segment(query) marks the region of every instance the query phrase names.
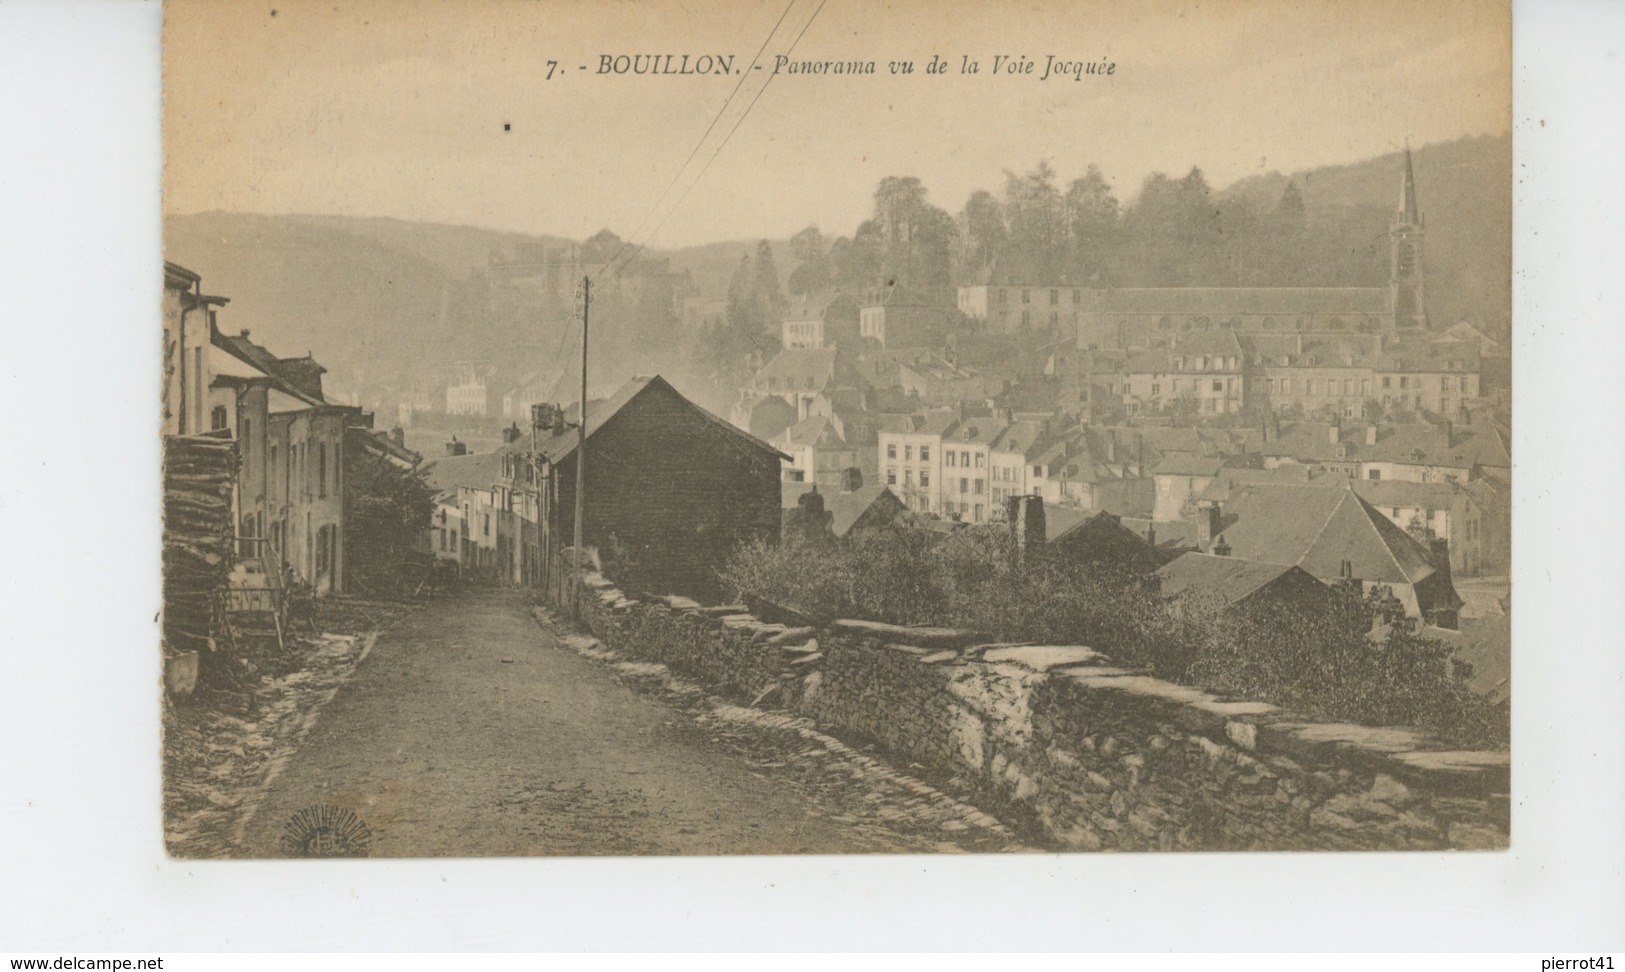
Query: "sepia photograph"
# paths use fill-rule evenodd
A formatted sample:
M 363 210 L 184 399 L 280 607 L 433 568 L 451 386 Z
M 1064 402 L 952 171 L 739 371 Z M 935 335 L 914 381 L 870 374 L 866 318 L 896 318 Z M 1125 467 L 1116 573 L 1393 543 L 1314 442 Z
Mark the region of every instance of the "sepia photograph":
M 401 0 L 167 0 L 162 22 L 162 305 L 151 312 L 161 444 L 162 609 L 151 651 L 161 655 L 162 845 L 172 859 L 264 859 L 1307 851 L 1503 851 L 1512 846 L 1511 701 L 1513 210 L 1512 12 L 1508 0 L 1297 0 L 859 4 L 850 0 Z

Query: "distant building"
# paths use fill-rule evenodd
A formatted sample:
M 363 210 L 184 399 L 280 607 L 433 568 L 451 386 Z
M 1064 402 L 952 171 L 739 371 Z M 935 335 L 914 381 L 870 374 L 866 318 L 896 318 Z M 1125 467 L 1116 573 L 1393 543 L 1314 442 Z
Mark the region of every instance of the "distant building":
M 898 495 L 909 509 L 923 513 L 946 513 L 943 476 L 944 439 L 958 427 L 958 413 L 948 409 L 933 409 L 913 414 L 882 414 L 879 418 L 877 438 L 878 461 L 882 482 Z
M 783 486 L 781 504 L 788 520 L 792 511 L 799 510 L 803 496 L 816 489 L 820 491 L 824 508 L 829 516 L 828 529 L 833 538 L 844 539 L 867 530 L 881 529 L 894 525 L 907 513 L 907 507 L 888 487 L 878 484 L 868 484 L 849 489 L 824 490 L 812 484 L 786 481 Z
M 958 310 L 970 318 L 987 323 L 989 331 L 1001 334 L 1020 334 L 1037 330 L 1076 329 L 1083 321 L 1085 289 L 1079 287 L 1056 284 L 1029 283 L 1007 276 L 999 283 L 978 284 L 958 288 Z
M 461 362 L 454 366 L 453 376 L 447 385 L 445 394 L 446 414 L 456 416 L 487 416 L 490 410 L 490 394 L 487 382 L 493 369 L 485 362 Z
M 942 443 L 942 513 L 957 515 L 963 522 L 983 523 L 996 518 L 990 490 L 993 446 L 1008 424 L 1002 420 L 990 417 L 964 417 L 952 432 L 944 435 Z
M 1245 395 L 1243 353 L 1234 331 L 1226 330 L 1190 336 L 1171 350 L 1149 350 L 1130 355 L 1122 366 L 1125 387 L 1124 402 L 1130 414 L 1173 410 L 1182 402 L 1188 402 L 1193 414 L 1204 416 L 1235 414 L 1242 411 Z
M 827 347 L 839 347 L 855 350 L 859 347 L 860 325 L 860 306 L 854 297 L 838 292 L 804 296 L 792 301 L 781 323 L 781 344 L 788 349 L 819 349 Z
M 901 285 L 887 288 L 884 296 L 863 305 L 860 312 L 860 336 L 875 341 L 881 348 L 909 348 L 930 346 L 939 342 L 947 329 L 948 312 Z

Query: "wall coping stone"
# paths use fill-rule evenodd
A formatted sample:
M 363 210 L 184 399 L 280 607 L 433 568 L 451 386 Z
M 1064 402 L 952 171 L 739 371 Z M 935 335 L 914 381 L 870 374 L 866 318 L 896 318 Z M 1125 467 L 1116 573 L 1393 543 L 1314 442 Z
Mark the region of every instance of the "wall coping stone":
M 987 634 L 952 628 L 925 626 L 903 626 L 857 619 L 839 619 L 830 623 L 830 627 L 845 632 L 885 640 L 899 640 L 917 643 L 934 648 L 964 648 L 987 640 Z
M 1105 658 L 1100 653 L 1084 646 L 1030 645 L 995 648 L 985 651 L 982 655 L 982 661 L 991 663 L 1013 662 L 1039 672 L 1044 672 L 1054 668 L 1084 664 Z

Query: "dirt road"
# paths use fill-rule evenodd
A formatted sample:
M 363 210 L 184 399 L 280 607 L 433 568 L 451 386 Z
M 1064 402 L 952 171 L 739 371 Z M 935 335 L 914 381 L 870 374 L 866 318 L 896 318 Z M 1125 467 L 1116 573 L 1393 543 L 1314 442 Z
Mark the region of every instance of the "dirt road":
M 519 594 L 492 592 L 436 601 L 380 635 L 367 659 L 323 711 L 303 744 L 256 802 L 239 851 L 253 857 L 286 856 L 280 842 L 285 823 L 306 807 L 327 804 L 352 811 L 370 827 L 373 857 L 874 852 L 1008 849 L 1014 842 L 996 823 L 870 757 L 822 737 L 803 724 L 723 703 L 653 667 L 582 656 L 530 617 Z

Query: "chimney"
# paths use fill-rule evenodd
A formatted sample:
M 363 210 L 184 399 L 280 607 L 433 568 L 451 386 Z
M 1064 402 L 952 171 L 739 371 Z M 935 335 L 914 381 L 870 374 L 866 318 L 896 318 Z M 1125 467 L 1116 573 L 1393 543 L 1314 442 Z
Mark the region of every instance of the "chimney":
M 467 454 L 467 448 L 466 444 L 460 441 L 453 435 L 450 440 L 445 443 L 445 456 L 461 456 Z
M 1222 528 L 1222 507 L 1218 501 L 1202 501 L 1197 511 L 1196 538 L 1198 549 L 1204 552 L 1209 552 L 1215 538 L 1220 535 Z
M 1365 444 L 1368 446 L 1373 446 L 1377 444 L 1378 440 L 1378 428 L 1374 423 L 1366 425 L 1365 432 Z
M 502 440 L 504 444 L 510 444 L 518 440 L 520 436 L 520 431 L 516 422 L 509 427 L 502 430 Z
M 847 467 L 842 472 L 843 491 L 850 492 L 860 489 L 863 485 L 863 477 L 861 469 L 857 467 Z
M 1018 562 L 1024 562 L 1029 551 L 1042 550 L 1047 540 L 1044 504 L 1041 494 L 1010 496 L 1006 501 L 1006 517 L 1011 529 Z
M 1223 538 L 1222 533 L 1217 539 L 1211 551 L 1214 556 L 1226 557 L 1230 556 L 1232 549 Z
M 404 429 L 398 424 L 389 430 L 389 438 L 392 443 L 398 447 L 405 448 L 405 444 Z

